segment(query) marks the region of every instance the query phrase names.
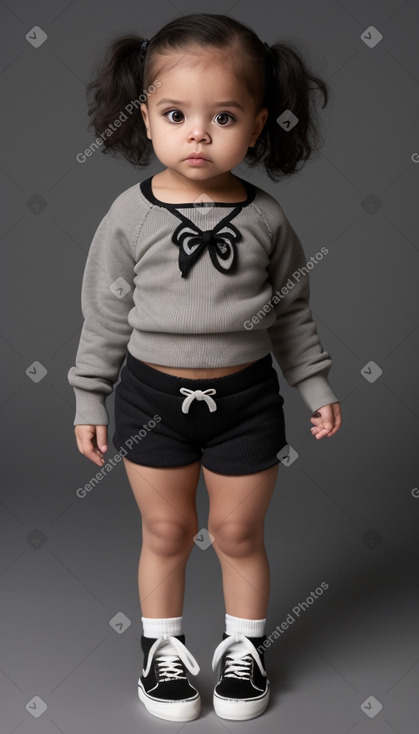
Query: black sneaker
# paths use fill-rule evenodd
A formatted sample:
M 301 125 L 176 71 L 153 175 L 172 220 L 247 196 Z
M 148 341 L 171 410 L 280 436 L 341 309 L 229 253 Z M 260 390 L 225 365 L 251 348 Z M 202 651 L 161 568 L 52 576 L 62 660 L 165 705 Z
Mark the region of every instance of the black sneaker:
M 229 636 L 224 632 L 222 641 L 215 650 L 212 662 L 213 671 L 220 661 L 220 678 L 214 689 L 213 696 L 213 702 L 215 713 L 224 719 L 243 720 L 254 718 L 261 714 L 266 709 L 269 700 L 270 686 L 264 666 L 264 651 L 258 652 L 256 648 L 262 644 L 266 637 L 246 637 L 242 632 Z
M 198 674 L 200 667 L 185 645 L 185 634 L 175 636 L 165 633 L 156 638 L 148 638 L 141 634 L 141 644 L 144 655 L 144 661 L 142 673 L 138 681 L 138 696 L 150 713 L 157 717 L 173 721 L 189 721 L 198 717 L 201 709 L 201 701 L 199 691 L 189 683 L 186 667 L 194 676 Z

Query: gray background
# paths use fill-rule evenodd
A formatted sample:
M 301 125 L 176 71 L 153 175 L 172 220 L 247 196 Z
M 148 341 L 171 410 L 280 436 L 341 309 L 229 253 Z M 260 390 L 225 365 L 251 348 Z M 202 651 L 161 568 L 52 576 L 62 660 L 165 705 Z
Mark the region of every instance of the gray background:
M 3 188 L 1 295 L 3 367 L 1 406 L 2 439 L 1 550 L 0 575 L 1 613 L 0 687 L 1 733 L 80 734 L 147 731 L 254 732 L 361 734 L 416 733 L 419 673 L 417 520 L 419 511 L 417 446 L 419 409 L 417 381 L 418 283 L 418 3 L 404 0 L 240 2 L 80 2 L 9 0 L 0 4 L 2 28 L 0 80 L 3 109 L 1 180 Z M 334 360 L 329 380 L 342 403 L 343 427 L 331 440 L 311 438 L 310 411 L 277 371 L 285 403 L 288 440 L 300 455 L 290 467 L 281 466 L 265 525 L 272 581 L 266 628 L 268 635 L 324 581 L 328 588 L 265 653 L 273 696 L 264 717 L 239 723 L 217 718 L 212 709 L 212 654 L 224 630 L 224 606 L 218 560 L 213 550 L 194 547 L 188 564 L 183 626 L 188 642 L 202 669 L 195 681 L 203 698 L 202 718 L 185 725 L 152 718 L 138 700 L 136 688 L 142 662 L 137 575 L 141 538 L 140 516 L 121 463 L 83 500 L 75 494 L 99 469 L 78 452 L 73 429 L 74 399 L 66 374 L 74 360 L 82 323 L 80 300 L 81 279 L 92 235 L 113 200 L 125 189 L 162 168 L 158 162 L 143 170 L 97 151 L 83 166 L 74 157 L 92 143 L 84 91 L 95 61 L 115 33 L 136 32 L 149 37 L 173 17 L 191 12 L 225 12 L 253 27 L 263 41 L 295 40 L 306 50 L 317 72 L 332 85 L 333 97 L 322 113 L 324 146 L 299 174 L 276 185 L 262 172 L 250 175 L 242 165 L 237 175 L 247 176 L 278 199 L 302 241 L 308 259 L 324 245 L 331 251 L 311 272 L 312 308 L 322 341 Z M 202 473 L 197 495 L 200 528 L 207 527 L 208 499 Z M 35 49 L 24 37 L 37 24 L 48 34 L 47 42 Z M 360 37 L 371 24 L 384 35 L 380 43 L 370 49 Z M 371 719 L 360 706 L 373 695 L 384 708 Z M 48 372 L 35 384 L 26 371 L 38 360 Z M 362 369 L 373 360 L 383 373 L 371 384 Z M 36 696 L 48 706 L 38 719 L 27 709 Z M 116 614 L 127 618 L 118 632 L 112 624 Z M 379 203 L 369 209 L 364 200 L 372 194 Z

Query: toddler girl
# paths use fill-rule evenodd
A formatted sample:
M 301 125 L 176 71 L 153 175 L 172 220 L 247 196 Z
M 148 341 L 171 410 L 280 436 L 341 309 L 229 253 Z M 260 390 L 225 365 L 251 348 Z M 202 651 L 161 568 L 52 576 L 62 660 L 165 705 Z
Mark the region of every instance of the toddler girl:
M 188 721 L 200 715 L 200 694 L 187 676 L 199 673 L 199 665 L 185 644 L 182 621 L 186 563 L 195 542 L 204 549 L 212 544 L 221 565 L 225 606 L 225 630 L 211 662 L 220 673 L 212 695 L 215 713 L 222 718 L 240 720 L 256 717 L 267 708 L 270 686 L 264 662 L 265 625 L 270 583 L 269 565 L 264 543 L 264 518 L 274 489 L 280 462 L 286 462 L 290 451 L 285 431 L 283 403 L 271 350 L 288 384 L 297 388 L 311 412 L 312 434 L 318 439 L 336 434 L 341 424 L 340 403 L 326 380 L 332 361 L 321 344 L 309 305 L 309 269 L 302 245 L 279 203 L 265 191 L 231 172 L 244 161 L 251 165 L 262 164 L 273 182 L 293 173 L 311 154 L 316 138 L 311 91 L 317 85 L 327 102 L 326 84 L 310 72 L 297 51 L 282 42 L 269 47 L 249 28 L 228 16 L 196 13 L 173 20 L 148 40 L 133 35 L 114 40 L 89 91 L 94 91 L 91 123 L 105 152 L 121 152 L 133 165 L 147 166 L 152 150 L 164 169 L 125 190 L 114 201 L 100 223 L 91 244 L 82 283 L 83 326 L 75 364 L 67 374 L 76 396 L 75 434 L 79 451 L 101 467 L 104 463 L 109 418 L 105 405 L 126 359 L 115 394 L 115 447 L 122 458 L 142 519 L 142 544 L 138 576 L 143 629 L 141 639 L 144 661 L 138 684 L 138 696 L 152 715 L 174 721 Z M 201 464 L 209 497 L 208 529 L 199 531 L 195 500 Z

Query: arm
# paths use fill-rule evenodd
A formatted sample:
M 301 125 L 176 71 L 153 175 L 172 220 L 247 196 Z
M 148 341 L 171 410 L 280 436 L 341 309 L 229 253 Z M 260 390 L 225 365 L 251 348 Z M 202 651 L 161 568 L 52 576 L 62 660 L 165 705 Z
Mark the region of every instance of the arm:
M 309 275 L 306 268 L 300 272 L 306 265 L 307 260 L 299 238 L 278 205 L 280 215 L 273 229 L 273 244 L 268 271 L 274 294 L 278 291 L 279 302 L 274 306 L 276 313 L 276 322 L 267 330 L 272 342 L 272 352 L 288 384 L 298 389 L 304 401 L 313 413 L 323 406 L 339 401 L 328 383 L 327 378 L 332 362 L 329 354 L 323 349 L 309 305 L 310 293 Z
M 74 391 L 76 399 L 76 413 L 73 425 L 85 424 L 92 425 L 109 425 L 109 418 L 105 405 L 106 398 L 112 391 L 126 353 L 126 349 L 132 330 L 128 322 L 128 314 L 133 306 L 133 283 L 135 259 L 131 244 L 131 239 L 124 230 L 115 220 L 111 207 L 98 226 L 90 246 L 83 277 L 81 303 L 84 320 L 77 352 L 75 365 L 68 370 L 68 380 Z

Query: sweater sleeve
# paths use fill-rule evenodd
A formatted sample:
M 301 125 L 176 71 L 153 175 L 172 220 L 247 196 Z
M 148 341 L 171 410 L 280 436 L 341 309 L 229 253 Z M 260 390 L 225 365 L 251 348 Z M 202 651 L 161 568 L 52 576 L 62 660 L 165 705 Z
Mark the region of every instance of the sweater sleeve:
M 113 390 L 114 384 L 118 378 L 121 365 L 126 354 L 126 349 L 132 330 L 128 322 L 128 314 L 133 306 L 133 285 L 135 258 L 131 246 L 130 238 L 122 227 L 115 220 L 111 207 L 98 226 L 90 246 L 82 281 L 81 304 L 84 321 L 81 332 L 75 363 L 68 371 L 68 381 L 74 390 L 76 402 L 76 412 L 73 424 L 108 425 L 110 421 L 105 404 L 106 398 Z
M 297 388 L 303 400 L 312 412 L 325 405 L 340 401 L 329 385 L 327 378 L 332 362 L 329 353 L 323 349 L 309 304 L 310 296 L 309 270 L 306 266 L 307 262 L 301 242 L 279 204 L 279 217 L 273 229 L 273 247 L 268 268 L 269 278 L 277 302 L 274 307 L 276 312 L 276 321 L 267 330 L 272 343 L 272 352 L 289 386 Z

